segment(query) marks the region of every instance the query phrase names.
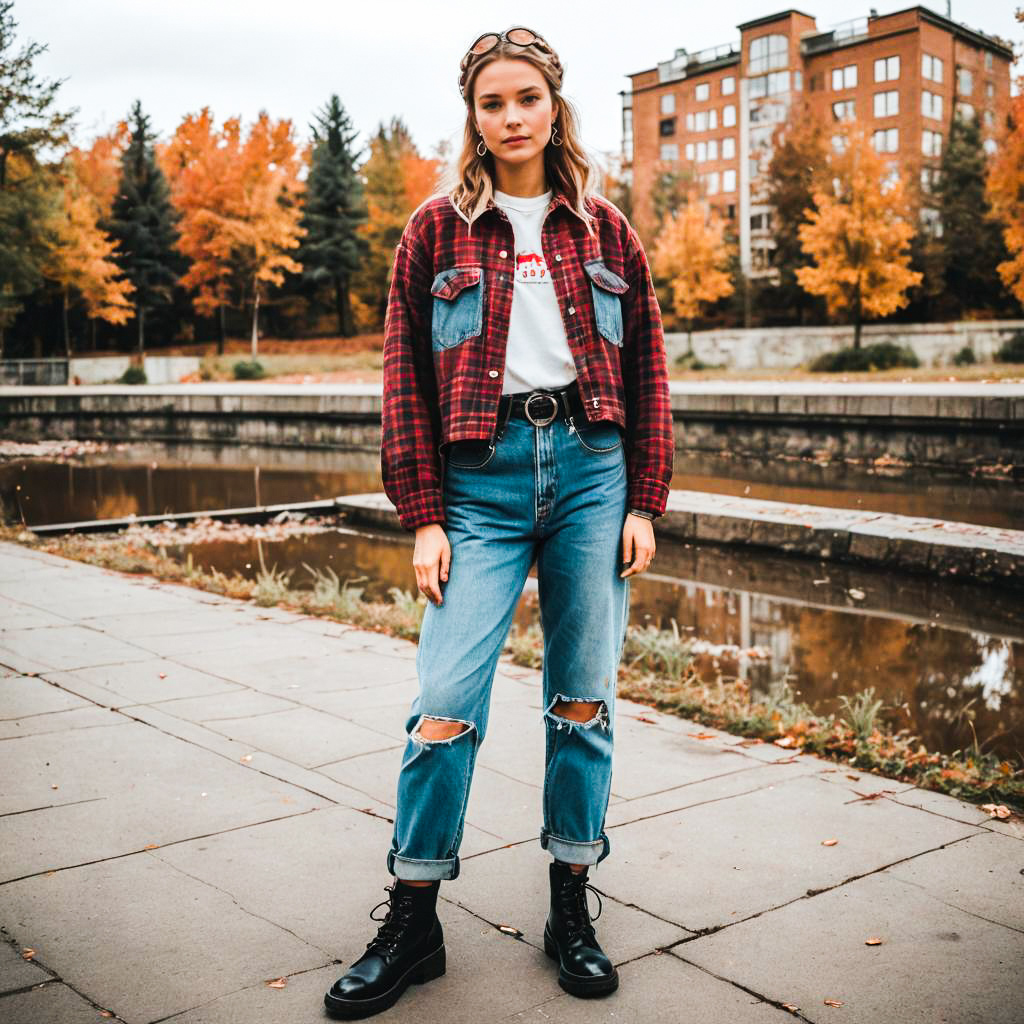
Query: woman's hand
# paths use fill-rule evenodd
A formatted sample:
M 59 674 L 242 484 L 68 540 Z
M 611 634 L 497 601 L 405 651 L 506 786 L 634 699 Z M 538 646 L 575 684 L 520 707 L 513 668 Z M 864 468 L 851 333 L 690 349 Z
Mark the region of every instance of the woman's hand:
M 649 566 L 655 552 L 655 541 L 652 521 L 644 517 L 631 514 L 627 514 L 624 525 L 622 539 L 623 564 L 633 562 L 620 575 L 620 579 L 645 571 Z
M 416 529 L 413 561 L 418 589 L 438 606 L 442 603 L 440 584 L 448 580 L 451 556 L 450 544 L 440 523 L 432 523 Z

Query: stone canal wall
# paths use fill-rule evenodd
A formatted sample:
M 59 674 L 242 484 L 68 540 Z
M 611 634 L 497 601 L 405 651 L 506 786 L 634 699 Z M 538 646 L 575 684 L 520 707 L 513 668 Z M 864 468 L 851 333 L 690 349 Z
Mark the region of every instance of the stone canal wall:
M 998 383 L 847 384 L 804 382 L 675 382 L 671 388 L 677 445 L 680 450 L 759 457 L 797 457 L 825 459 L 897 459 L 912 465 L 932 465 L 958 469 L 1024 465 L 1024 385 Z M 0 387 L 0 436 L 11 439 L 79 439 L 247 444 L 307 448 L 376 450 L 380 443 L 381 390 L 341 385 L 198 384 L 130 387 Z

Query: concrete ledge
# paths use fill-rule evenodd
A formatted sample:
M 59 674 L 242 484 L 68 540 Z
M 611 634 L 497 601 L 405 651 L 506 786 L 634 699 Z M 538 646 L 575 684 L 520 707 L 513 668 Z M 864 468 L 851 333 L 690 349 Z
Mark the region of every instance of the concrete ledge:
M 695 491 L 672 490 L 665 515 L 656 522 L 657 534 L 682 541 L 747 546 L 820 559 L 869 565 L 906 572 L 992 583 L 1024 591 L 1024 532 L 941 520 L 750 499 Z M 394 507 L 384 493 L 340 496 L 336 503 L 351 524 L 386 530 L 401 529 Z

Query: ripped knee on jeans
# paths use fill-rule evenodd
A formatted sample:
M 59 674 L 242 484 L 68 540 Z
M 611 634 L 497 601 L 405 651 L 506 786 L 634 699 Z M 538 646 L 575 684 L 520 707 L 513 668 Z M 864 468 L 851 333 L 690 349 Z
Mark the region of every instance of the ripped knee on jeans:
M 557 723 L 558 730 L 566 726 L 570 729 L 574 726 L 588 729 L 597 725 L 606 730 L 609 728 L 609 715 L 607 703 L 603 700 L 590 700 L 586 698 L 569 698 L 558 694 L 546 710 L 545 714 Z
M 411 734 L 412 739 L 423 744 L 450 743 L 463 734 L 469 732 L 476 727 L 470 722 L 436 716 L 426 716 L 421 716 Z

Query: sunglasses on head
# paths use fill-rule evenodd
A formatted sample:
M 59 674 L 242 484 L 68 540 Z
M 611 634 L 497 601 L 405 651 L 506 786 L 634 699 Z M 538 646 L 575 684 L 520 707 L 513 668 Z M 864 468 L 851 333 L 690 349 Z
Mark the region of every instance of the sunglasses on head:
M 460 91 L 464 91 L 464 85 L 468 68 L 472 61 L 488 53 L 504 41 L 521 47 L 532 46 L 554 57 L 554 51 L 537 33 L 523 26 L 517 26 L 500 33 L 489 32 L 483 34 L 476 39 L 467 52 L 461 63 Z

